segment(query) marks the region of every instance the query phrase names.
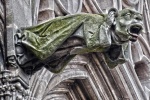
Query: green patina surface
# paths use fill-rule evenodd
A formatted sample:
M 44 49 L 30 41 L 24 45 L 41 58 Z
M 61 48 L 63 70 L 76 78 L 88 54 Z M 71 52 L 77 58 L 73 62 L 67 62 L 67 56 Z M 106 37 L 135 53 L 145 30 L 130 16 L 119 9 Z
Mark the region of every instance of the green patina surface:
M 71 57 L 77 54 L 82 54 L 92 52 L 103 52 L 105 56 L 105 60 L 107 64 L 110 68 L 113 68 L 119 64 L 121 64 L 125 62 L 128 58 L 128 42 L 129 40 L 136 41 L 137 37 L 133 34 L 137 34 L 136 35 L 140 33 L 142 29 L 142 18 L 141 14 L 132 10 L 128 9 L 123 9 L 125 10 L 119 11 L 118 16 L 112 16 L 111 13 L 107 15 L 91 14 L 81 14 L 71 15 L 63 17 L 59 17 L 41 24 L 40 25 L 22 29 L 22 35 L 24 35 L 24 38 L 22 38 L 22 43 L 32 51 L 39 59 L 44 60 L 52 55 L 62 44 L 65 40 L 75 33 L 76 30 L 81 26 L 83 26 L 81 30 L 83 31 L 82 35 L 81 35 L 86 44 L 81 48 L 76 48 L 70 52 L 74 52 L 64 60 L 66 61 L 62 61 L 62 67 L 51 69 L 51 66 L 49 66 L 50 70 L 55 70 L 52 72 L 60 72 L 69 61 Z M 114 24 L 114 28 L 110 27 Z
M 99 29 L 101 25 L 105 19 L 105 17 L 101 15 L 91 14 L 77 14 L 79 15 L 74 15 L 62 17 L 60 17 L 39 25 L 37 26 L 32 27 L 23 29 L 23 33 L 25 36 L 25 37 L 22 41 L 22 43 L 26 45 L 37 57 L 41 59 L 45 59 L 54 53 L 59 46 L 71 35 L 72 35 L 79 26 L 82 25 L 84 26 L 83 33 L 84 33 L 84 37 L 83 38 L 85 39 L 87 48 L 81 51 L 82 52 L 96 52 L 101 51 L 102 47 L 99 40 Z

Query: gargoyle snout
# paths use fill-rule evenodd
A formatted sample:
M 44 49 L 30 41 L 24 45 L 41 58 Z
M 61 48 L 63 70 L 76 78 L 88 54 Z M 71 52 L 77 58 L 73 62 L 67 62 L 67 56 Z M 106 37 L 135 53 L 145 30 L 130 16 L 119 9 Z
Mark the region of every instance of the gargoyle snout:
M 141 30 L 142 30 L 142 26 L 138 25 L 132 25 L 130 28 L 130 33 L 134 34 L 138 34 L 136 35 L 140 34 Z
M 142 24 L 136 23 L 137 24 L 133 24 L 129 26 L 128 31 L 131 36 L 130 40 L 134 42 L 135 41 L 136 41 L 138 36 L 141 32 L 143 29 L 143 28 Z
M 143 28 L 142 24 L 141 24 L 135 23 L 137 24 L 133 24 L 129 26 L 128 31 L 130 34 L 131 35 L 135 35 L 136 36 L 140 34 Z

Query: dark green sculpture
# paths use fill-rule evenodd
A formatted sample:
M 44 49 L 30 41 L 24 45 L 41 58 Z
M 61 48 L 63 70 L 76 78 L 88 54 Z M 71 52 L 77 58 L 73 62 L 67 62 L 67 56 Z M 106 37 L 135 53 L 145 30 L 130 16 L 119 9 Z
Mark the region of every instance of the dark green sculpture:
M 78 54 L 82 54 L 92 52 L 103 52 L 105 56 L 105 59 L 107 63 L 110 68 L 113 68 L 119 64 L 123 63 L 128 59 L 127 54 L 128 56 L 128 42 L 129 40 L 134 41 L 136 41 L 138 36 L 142 30 L 142 15 L 137 12 L 129 9 L 125 9 L 121 11 L 117 12 L 117 10 L 113 9 L 111 9 L 108 13 L 108 15 L 92 14 L 79 14 L 60 17 L 54 19 L 39 25 L 27 28 L 24 28 L 20 29 L 20 33 L 17 33 L 18 37 L 20 37 L 20 43 L 32 52 L 36 58 L 37 57 L 42 63 L 44 63 L 46 68 L 55 73 L 60 72 L 64 67 L 74 56 Z M 70 41 L 74 38 L 81 42 L 78 42 L 73 45 L 68 43 L 68 46 L 65 46 L 64 43 Z M 59 53 L 58 52 L 63 50 L 67 47 L 67 51 L 59 57 Z M 53 59 L 58 59 L 54 61 Z M 17 49 L 16 52 L 18 52 Z

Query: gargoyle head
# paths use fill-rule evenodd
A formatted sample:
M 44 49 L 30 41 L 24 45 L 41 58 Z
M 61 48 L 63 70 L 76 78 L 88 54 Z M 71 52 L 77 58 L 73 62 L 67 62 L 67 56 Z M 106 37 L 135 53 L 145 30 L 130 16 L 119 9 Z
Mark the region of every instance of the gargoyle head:
M 117 40 L 116 41 L 122 42 L 120 43 L 124 42 L 129 41 L 129 40 L 133 42 L 135 42 L 136 41 L 138 36 L 141 32 L 143 30 L 142 15 L 139 13 L 133 10 L 128 9 L 124 9 L 120 11 L 119 11 L 118 15 L 115 20 L 114 30 L 115 32 L 114 31 L 115 36 L 113 37 Z

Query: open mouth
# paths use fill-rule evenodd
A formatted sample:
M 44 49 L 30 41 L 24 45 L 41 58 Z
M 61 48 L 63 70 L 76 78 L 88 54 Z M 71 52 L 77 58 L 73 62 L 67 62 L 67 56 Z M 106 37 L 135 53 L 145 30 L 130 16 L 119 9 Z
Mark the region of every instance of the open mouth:
M 130 27 L 128 29 L 128 31 L 131 36 L 130 41 L 134 42 L 138 39 L 137 38 L 141 31 L 143 29 L 141 24 L 134 24 L 130 25 Z

